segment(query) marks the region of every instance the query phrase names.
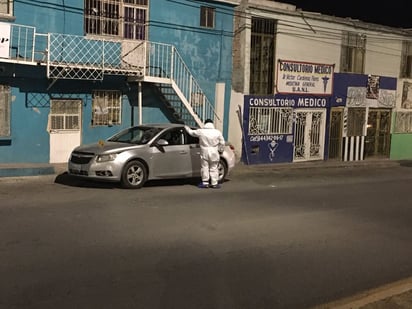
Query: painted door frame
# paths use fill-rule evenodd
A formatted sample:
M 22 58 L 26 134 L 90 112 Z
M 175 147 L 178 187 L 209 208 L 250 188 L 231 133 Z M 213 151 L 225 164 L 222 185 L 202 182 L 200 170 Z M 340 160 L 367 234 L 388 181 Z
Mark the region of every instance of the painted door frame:
M 71 151 L 81 143 L 81 138 L 82 130 L 81 132 L 82 116 L 82 100 L 76 99 L 54 99 L 50 101 L 50 105 L 48 129 L 50 138 L 49 145 L 49 163 L 64 163 L 68 161 Z M 54 104 L 59 104 L 59 108 L 54 108 Z

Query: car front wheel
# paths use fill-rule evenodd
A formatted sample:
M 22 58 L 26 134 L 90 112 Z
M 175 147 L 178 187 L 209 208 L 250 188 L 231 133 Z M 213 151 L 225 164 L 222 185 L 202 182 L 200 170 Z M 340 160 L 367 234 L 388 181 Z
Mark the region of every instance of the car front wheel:
M 145 167 L 144 164 L 138 161 L 131 161 L 126 164 L 122 172 L 121 183 L 122 187 L 129 189 L 137 189 L 143 187 L 147 179 L 147 172 Z

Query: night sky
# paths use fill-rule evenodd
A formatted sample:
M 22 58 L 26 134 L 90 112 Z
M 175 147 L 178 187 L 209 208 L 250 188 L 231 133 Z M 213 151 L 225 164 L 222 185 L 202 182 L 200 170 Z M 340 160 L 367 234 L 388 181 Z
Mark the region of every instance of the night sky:
M 359 0 L 356 1 L 352 0 L 341 1 L 331 0 L 326 0 L 322 1 L 318 0 L 278 0 L 281 2 L 293 4 L 305 11 L 311 11 L 333 16 L 342 17 L 349 17 L 363 21 L 394 27 L 405 28 L 412 28 L 412 14 L 407 5 L 408 1 L 406 0 L 376 1 L 371 3 L 367 1 Z

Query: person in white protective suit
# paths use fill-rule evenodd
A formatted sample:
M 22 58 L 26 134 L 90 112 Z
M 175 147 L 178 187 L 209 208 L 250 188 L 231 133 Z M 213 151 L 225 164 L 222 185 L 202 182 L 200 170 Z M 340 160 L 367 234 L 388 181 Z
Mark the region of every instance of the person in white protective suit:
M 197 186 L 200 188 L 220 188 L 220 184 L 218 182 L 218 178 L 219 174 L 218 170 L 218 166 L 220 158 L 220 154 L 223 150 L 225 145 L 225 141 L 220 131 L 214 127 L 212 119 L 206 119 L 203 128 L 193 130 L 187 126 L 185 126 L 186 131 L 192 136 L 199 138 L 200 151 L 201 165 L 201 174 L 202 182 Z M 209 179 L 210 181 L 210 187 L 209 184 Z

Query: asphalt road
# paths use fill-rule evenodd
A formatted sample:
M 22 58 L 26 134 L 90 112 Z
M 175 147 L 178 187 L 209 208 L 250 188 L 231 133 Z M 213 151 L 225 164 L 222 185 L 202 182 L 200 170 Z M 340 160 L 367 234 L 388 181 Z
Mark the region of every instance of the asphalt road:
M 405 166 L 386 168 L 277 170 L 256 173 L 244 171 L 234 173 L 220 190 L 196 188 L 197 181 L 152 182 L 140 190 L 124 190 L 115 185 L 84 182 L 72 179 L 66 175 L 0 180 L 0 309 L 29 308 L 116 308 L 175 309 L 307 308 L 326 303 L 412 276 L 412 197 L 410 193 L 412 168 Z

